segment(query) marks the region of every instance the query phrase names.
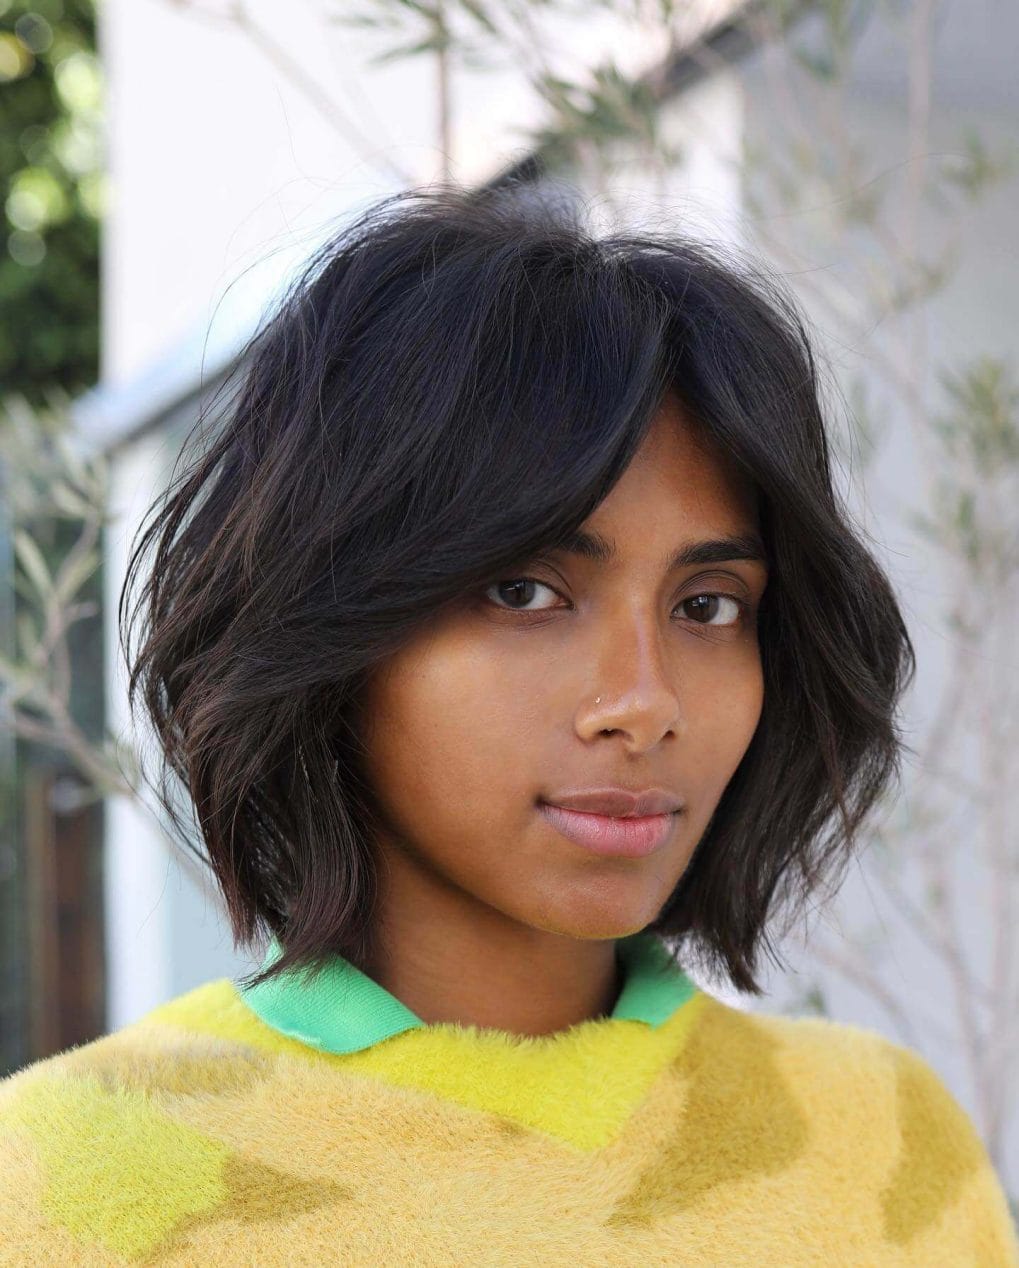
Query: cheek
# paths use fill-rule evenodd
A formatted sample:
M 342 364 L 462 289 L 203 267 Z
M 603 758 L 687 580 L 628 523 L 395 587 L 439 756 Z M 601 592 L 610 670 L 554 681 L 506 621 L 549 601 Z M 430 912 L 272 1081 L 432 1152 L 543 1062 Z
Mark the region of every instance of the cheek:
M 732 668 L 721 685 L 717 674 L 698 682 L 687 694 L 684 704 L 688 727 L 687 738 L 694 741 L 689 750 L 691 754 L 696 753 L 702 781 L 710 796 L 718 797 L 734 773 L 749 746 L 758 725 L 763 707 L 764 693 L 763 675 L 759 657 L 749 653 L 745 662 Z
M 427 645 L 395 657 L 367 694 L 367 716 L 372 720 L 367 738 L 368 772 L 383 806 L 396 823 L 427 831 L 429 826 L 449 832 L 469 821 L 477 830 L 496 826 L 525 803 L 530 773 L 525 766 L 527 752 L 536 749 L 532 710 L 520 706 L 527 698 L 525 683 L 515 681 L 511 659 L 482 656 L 466 641 L 451 635 L 430 640 Z

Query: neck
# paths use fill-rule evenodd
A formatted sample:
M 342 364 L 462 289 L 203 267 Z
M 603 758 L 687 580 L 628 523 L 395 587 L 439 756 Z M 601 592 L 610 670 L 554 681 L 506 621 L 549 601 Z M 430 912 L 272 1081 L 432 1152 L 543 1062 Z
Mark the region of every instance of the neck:
M 524 1036 L 550 1035 L 586 1020 L 611 1016 L 623 985 L 623 970 L 617 959 L 615 938 L 578 938 L 529 927 L 436 882 L 426 902 L 422 896 L 420 875 L 409 886 L 403 878 L 403 866 L 388 868 L 379 908 L 379 937 L 371 961 L 358 967 L 428 1024 L 445 1022 L 496 1029 Z

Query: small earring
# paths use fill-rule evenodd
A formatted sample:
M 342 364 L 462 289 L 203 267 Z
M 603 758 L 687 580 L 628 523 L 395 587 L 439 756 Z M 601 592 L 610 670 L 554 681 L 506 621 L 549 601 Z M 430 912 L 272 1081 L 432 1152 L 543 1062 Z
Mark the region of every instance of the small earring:
M 596 703 L 599 703 L 601 698 L 600 696 L 596 698 Z

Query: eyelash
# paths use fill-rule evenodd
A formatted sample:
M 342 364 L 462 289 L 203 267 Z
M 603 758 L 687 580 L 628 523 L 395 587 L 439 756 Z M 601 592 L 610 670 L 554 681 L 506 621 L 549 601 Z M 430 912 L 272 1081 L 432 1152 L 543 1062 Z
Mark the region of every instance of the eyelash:
M 739 610 L 735 620 L 719 624 L 693 620 L 694 625 L 709 629 L 714 628 L 724 629 L 737 627 L 745 622 L 752 605 L 746 600 L 736 595 L 726 592 L 706 591 L 691 595 L 680 601 L 677 607 L 696 599 L 705 598 L 727 598 L 734 602 Z M 528 581 L 548 589 L 558 595 L 558 591 L 550 584 L 537 578 L 525 576 L 500 578 L 492 582 L 482 590 L 482 596 L 500 610 L 528 615 L 535 614 L 525 609 L 506 607 L 487 599 L 488 592 L 498 586 Z M 555 609 L 539 609 L 536 611 L 550 611 Z

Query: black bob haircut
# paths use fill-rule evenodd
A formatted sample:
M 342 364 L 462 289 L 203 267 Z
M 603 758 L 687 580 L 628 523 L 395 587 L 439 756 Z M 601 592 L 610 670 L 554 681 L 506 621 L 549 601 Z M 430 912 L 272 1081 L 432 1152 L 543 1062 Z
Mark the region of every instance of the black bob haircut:
M 771 574 L 757 618 L 764 679 L 763 716 L 685 872 L 649 930 L 740 990 L 762 994 L 755 972 L 761 947 L 774 956 L 768 924 L 781 905 L 800 913 L 812 892 L 849 858 L 866 815 L 900 773 L 899 695 L 915 673 L 915 655 L 889 581 L 854 529 L 834 489 L 815 355 L 796 307 L 766 275 L 687 238 L 634 232 L 595 237 L 574 205 L 519 188 L 470 192 L 446 183 L 387 196 L 360 213 L 320 248 L 261 325 L 225 382 L 237 388 L 209 438 L 174 474 L 131 556 L 118 611 L 132 710 L 140 690 L 163 756 L 159 800 L 180 827 L 166 773 L 183 780 L 205 845 L 187 845 L 212 871 L 226 903 L 236 948 L 275 934 L 285 954 L 249 984 L 299 966 L 314 973 L 336 952 L 363 966 L 374 948 L 373 793 L 363 772 L 359 696 L 372 671 L 443 609 L 579 526 L 621 478 L 670 387 L 702 430 L 751 477 Z M 143 554 L 156 549 L 132 616 L 142 621 L 143 644 L 134 657 L 123 618 Z

